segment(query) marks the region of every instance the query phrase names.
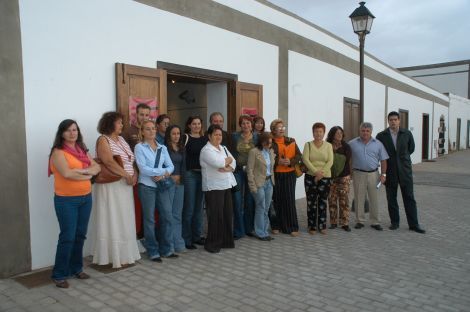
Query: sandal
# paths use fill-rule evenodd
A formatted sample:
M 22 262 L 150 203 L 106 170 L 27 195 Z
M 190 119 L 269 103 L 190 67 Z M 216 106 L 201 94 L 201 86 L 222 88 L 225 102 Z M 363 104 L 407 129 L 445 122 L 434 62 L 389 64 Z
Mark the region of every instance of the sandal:
M 69 285 L 67 281 L 65 280 L 57 280 L 53 279 L 54 284 L 55 282 L 56 287 L 61 288 L 69 288 Z
M 91 276 L 86 273 L 82 271 L 83 272 L 78 273 L 74 275 L 76 277 L 74 278 L 81 279 L 89 279 L 90 277 Z

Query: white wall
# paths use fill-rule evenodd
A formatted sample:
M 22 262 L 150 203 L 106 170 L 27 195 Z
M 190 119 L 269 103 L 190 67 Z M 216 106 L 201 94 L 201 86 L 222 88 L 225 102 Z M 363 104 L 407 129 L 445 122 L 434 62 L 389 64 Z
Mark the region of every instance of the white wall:
M 331 36 L 318 28 L 313 27 L 294 17 L 283 13 L 273 8 L 266 6 L 259 2 L 254 0 L 250 1 L 230 0 L 213 0 L 235 9 L 239 11 L 256 17 L 261 20 L 268 22 L 316 42 L 359 62 L 359 55 L 358 48 L 350 46 L 347 42 Z M 386 65 L 375 59 L 365 55 L 364 60 L 364 64 L 394 79 L 396 79 L 409 85 L 447 101 L 447 98 L 437 91 L 421 84 L 398 71 L 390 66 Z
M 450 143 L 453 149 L 454 147 L 453 143 L 455 142 L 455 149 L 457 146 L 457 118 L 461 118 L 460 135 L 460 149 L 466 149 L 467 138 L 469 134 L 467 132 L 467 121 L 470 121 L 470 100 L 453 94 L 449 94 L 450 101 L 449 110 L 449 126 L 448 137 Z
M 468 94 L 469 64 L 461 64 L 463 65 L 447 66 L 407 71 L 402 72 L 425 84 L 443 93 L 452 93 L 459 96 L 467 98 Z M 421 76 L 423 75 L 429 75 L 427 76 Z
M 64 118 L 73 118 L 78 121 L 88 146 L 93 147 L 97 136 L 96 125 L 102 113 L 116 108 L 114 63 L 118 62 L 155 68 L 157 61 L 161 61 L 238 74 L 239 80 L 264 85 L 264 103 L 269 103 L 264 110 L 266 119 L 270 120 L 277 116 L 278 104 L 278 51 L 277 47 L 172 14 L 130 0 L 72 1 L 50 0 L 21 0 L 20 11 L 22 37 L 28 166 L 29 198 L 31 233 L 32 269 L 52 265 L 57 240 L 58 228 L 53 206 L 53 179 L 47 179 L 47 159 L 57 126 Z
M 218 82 L 216 83 L 210 83 L 206 85 L 207 93 L 207 107 L 208 115 L 206 118 L 206 123 L 208 126 L 210 122 L 209 119 L 210 114 L 214 112 L 219 112 L 223 114 L 224 118 L 227 118 L 227 82 Z M 227 123 L 225 119 L 224 125 L 224 130 L 227 130 Z

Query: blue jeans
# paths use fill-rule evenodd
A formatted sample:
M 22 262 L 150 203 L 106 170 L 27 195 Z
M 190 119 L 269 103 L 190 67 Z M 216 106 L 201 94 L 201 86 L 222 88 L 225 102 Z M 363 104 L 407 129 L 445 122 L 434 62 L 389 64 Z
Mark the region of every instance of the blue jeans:
M 144 220 L 144 240 L 143 244 L 147 251 L 149 258 L 151 259 L 161 256 L 159 255 L 168 256 L 174 252 L 172 233 L 173 219 L 171 211 L 172 207 L 170 199 L 171 188 L 168 190 L 160 191 L 156 188 L 144 185 L 143 183 L 138 185 L 140 199 L 142 204 L 142 209 Z M 157 209 L 159 215 L 158 218 L 159 226 L 155 227 L 155 209 Z
M 184 196 L 183 219 L 183 226 L 182 230 L 183 238 L 187 246 L 190 245 L 199 240 L 203 233 L 203 203 L 202 180 L 201 171 L 188 170 L 185 174 L 184 179 Z
M 254 229 L 254 200 L 249 189 L 247 181 L 247 177 L 246 173 L 241 169 L 237 169 L 234 173 L 235 178 L 240 191 L 234 193 L 232 198 L 233 202 L 234 220 L 234 237 L 238 238 L 242 237 L 246 234 L 252 233 Z
M 269 226 L 269 221 L 268 214 L 271 202 L 272 201 L 273 187 L 271 180 L 269 179 L 263 185 L 257 189 L 256 193 L 252 193 L 256 205 L 255 210 L 255 214 L 254 223 L 255 233 L 257 237 L 265 237 L 269 236 L 268 230 Z
M 175 185 L 173 184 L 169 189 L 163 190 L 157 188 L 157 208 L 159 216 L 158 221 L 158 230 L 160 247 L 160 251 L 161 255 L 165 256 L 169 256 L 175 252 L 173 235 L 174 230 L 174 223 L 172 209 L 172 195 L 174 192 Z
M 92 195 L 91 194 L 80 196 L 54 196 L 54 204 L 57 217 L 59 223 L 60 231 L 57 247 L 54 267 L 52 273 L 52 278 L 56 280 L 63 280 L 71 276 L 82 272 L 83 268 L 83 247 L 87 232 L 88 224 L 92 206 Z
M 173 227 L 173 238 L 174 248 L 176 252 L 180 252 L 185 250 L 185 242 L 182 237 L 182 218 L 184 199 L 184 185 L 176 185 L 172 188 L 170 196 L 171 196 L 172 207 L 173 221 L 174 222 Z

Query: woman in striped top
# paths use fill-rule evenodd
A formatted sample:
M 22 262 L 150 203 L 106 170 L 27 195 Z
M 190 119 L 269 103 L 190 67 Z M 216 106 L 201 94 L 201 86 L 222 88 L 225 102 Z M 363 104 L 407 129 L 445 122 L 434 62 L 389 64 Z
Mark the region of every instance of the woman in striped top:
M 116 112 L 108 112 L 103 114 L 98 125 L 98 132 L 102 134 L 97 140 L 97 155 L 110 170 L 123 178 L 118 181 L 104 184 L 95 184 L 93 209 L 95 225 L 95 241 L 93 249 L 93 262 L 102 265 L 112 263 L 113 268 L 119 268 L 123 265 L 131 264 L 140 259 L 140 255 L 137 244 L 135 232 L 135 219 L 133 193 L 132 187 L 137 181 L 137 173 L 133 167 L 135 158 L 129 146 L 121 135 L 123 127 L 123 116 Z M 113 155 L 119 155 L 123 162 L 123 168 L 113 159 Z

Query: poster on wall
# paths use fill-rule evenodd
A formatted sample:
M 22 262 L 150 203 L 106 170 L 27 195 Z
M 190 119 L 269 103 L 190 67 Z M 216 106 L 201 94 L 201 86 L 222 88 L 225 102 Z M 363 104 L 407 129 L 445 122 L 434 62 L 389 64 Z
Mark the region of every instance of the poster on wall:
M 257 116 L 258 114 L 257 108 L 254 108 L 242 107 L 241 112 L 242 115 L 250 115 L 252 117 Z
M 158 116 L 158 109 L 157 100 L 154 96 L 154 98 L 143 98 L 130 96 L 129 99 L 129 124 L 131 125 L 136 123 L 136 107 L 139 103 L 143 103 L 148 105 L 151 109 L 150 114 L 150 119 L 154 121 L 155 121 Z

